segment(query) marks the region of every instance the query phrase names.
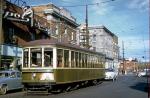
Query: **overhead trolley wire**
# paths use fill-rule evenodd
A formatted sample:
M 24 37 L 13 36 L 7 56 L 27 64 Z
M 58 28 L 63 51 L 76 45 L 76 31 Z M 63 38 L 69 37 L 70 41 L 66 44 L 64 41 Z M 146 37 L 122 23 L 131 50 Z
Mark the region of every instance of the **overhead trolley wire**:
M 62 6 L 59 7 L 73 7 L 86 6 L 99 5 L 102 3 L 108 3 L 106 2 L 116 1 L 114 0 L 107 0 L 109 1 L 105 1 L 96 3 L 87 4 L 75 5 Z

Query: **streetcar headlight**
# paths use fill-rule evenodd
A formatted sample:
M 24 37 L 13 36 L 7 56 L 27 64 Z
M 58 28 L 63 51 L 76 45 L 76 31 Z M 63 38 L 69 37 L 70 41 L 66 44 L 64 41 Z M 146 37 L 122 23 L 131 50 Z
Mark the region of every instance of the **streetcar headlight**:
M 36 77 L 36 73 L 32 73 L 32 79 L 33 81 Z
M 40 80 L 54 80 L 54 76 L 53 73 L 43 73 L 41 76 Z

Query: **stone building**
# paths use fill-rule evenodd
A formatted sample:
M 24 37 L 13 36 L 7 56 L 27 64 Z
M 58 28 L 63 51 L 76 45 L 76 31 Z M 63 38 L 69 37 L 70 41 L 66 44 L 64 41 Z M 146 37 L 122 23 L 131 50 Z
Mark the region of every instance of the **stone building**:
M 86 37 L 89 37 L 89 43 L 90 49 L 95 51 L 100 52 L 106 55 L 106 61 L 105 68 L 113 68 L 117 70 L 119 67 L 119 50 L 118 41 L 118 37 L 110 31 L 104 26 L 94 26 L 88 27 L 89 33 L 89 35 L 86 35 L 85 29 L 85 25 L 81 25 L 79 28 L 78 37 L 77 35 L 78 40 L 78 44 L 82 46 L 83 46 L 83 43 L 86 43 Z

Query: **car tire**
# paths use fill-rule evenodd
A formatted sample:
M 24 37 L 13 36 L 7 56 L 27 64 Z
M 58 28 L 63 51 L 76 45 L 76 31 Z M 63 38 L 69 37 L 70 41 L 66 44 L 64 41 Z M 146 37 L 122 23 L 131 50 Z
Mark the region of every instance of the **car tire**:
M 7 86 L 2 86 L 2 88 L 0 90 L 0 94 L 5 95 L 7 91 Z

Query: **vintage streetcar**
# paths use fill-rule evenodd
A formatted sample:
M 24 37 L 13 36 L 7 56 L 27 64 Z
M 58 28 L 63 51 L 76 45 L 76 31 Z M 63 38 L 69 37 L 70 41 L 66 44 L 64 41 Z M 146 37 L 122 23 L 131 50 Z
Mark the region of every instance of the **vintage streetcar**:
M 22 81 L 24 85 L 25 88 L 29 91 L 36 91 L 43 90 L 47 91 L 56 90 L 56 91 L 62 89 L 68 90 L 79 87 L 79 86 L 88 84 L 89 83 L 97 83 L 104 79 L 104 71 L 105 55 L 102 54 L 97 52 L 82 48 L 76 45 L 73 45 L 56 41 L 57 40 L 42 39 L 44 40 L 38 40 L 29 42 L 25 44 L 24 45 L 22 59 L 23 57 L 22 68 Z

